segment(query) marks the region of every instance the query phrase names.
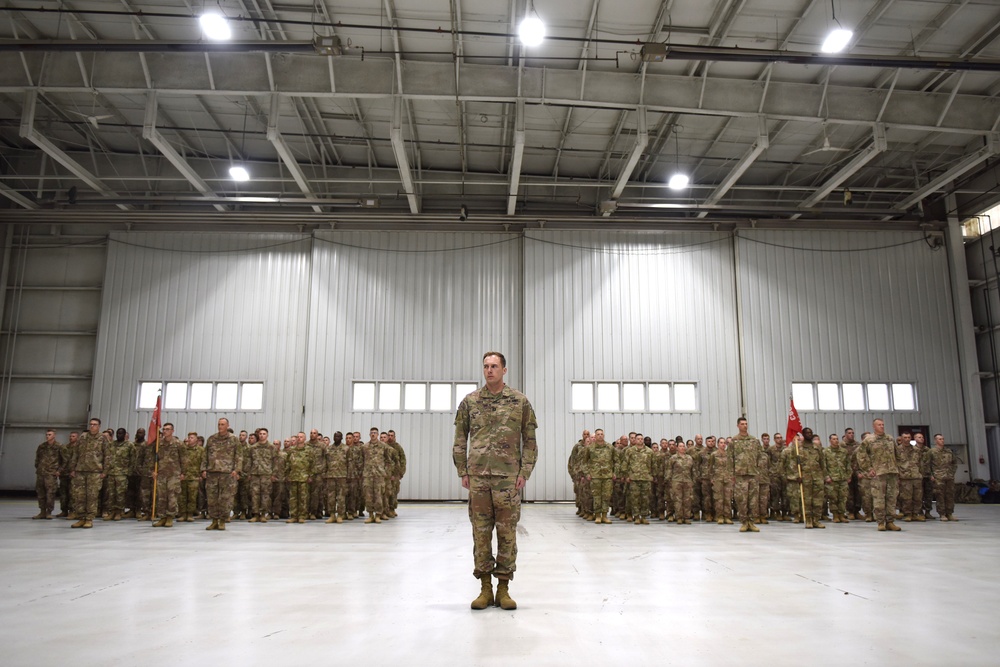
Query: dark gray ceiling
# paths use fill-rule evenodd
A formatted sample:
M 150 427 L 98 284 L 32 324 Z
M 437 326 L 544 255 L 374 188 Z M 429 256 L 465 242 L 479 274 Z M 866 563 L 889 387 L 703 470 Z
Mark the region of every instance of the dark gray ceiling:
M 25 219 L 57 209 L 93 219 L 124 211 L 134 215 L 199 214 L 221 221 L 282 212 L 307 225 L 338 215 L 392 217 L 457 215 L 463 204 L 471 216 L 502 220 L 592 218 L 609 222 L 650 216 L 695 221 L 746 219 L 896 221 L 974 214 L 997 198 L 995 160 L 1000 148 L 1000 5 L 994 0 L 834 0 L 838 20 L 856 31 L 846 59 L 835 65 L 814 54 L 832 22 L 830 0 L 535 0 L 551 36 L 541 47 L 523 48 L 512 35 L 526 8 L 522 0 L 316 0 L 226 0 L 220 4 L 146 0 L 44 2 L 9 0 L 0 9 L 0 203 L 0 215 Z M 208 5 L 234 18 L 234 43 L 225 50 L 203 41 L 195 17 Z M 345 53 L 319 56 L 311 46 L 315 36 L 337 35 Z M 667 43 L 666 61 L 642 63 L 640 44 Z M 691 174 L 691 188 L 674 192 L 664 185 L 678 168 Z M 247 184 L 231 181 L 227 169 L 235 162 L 246 164 L 254 177 Z

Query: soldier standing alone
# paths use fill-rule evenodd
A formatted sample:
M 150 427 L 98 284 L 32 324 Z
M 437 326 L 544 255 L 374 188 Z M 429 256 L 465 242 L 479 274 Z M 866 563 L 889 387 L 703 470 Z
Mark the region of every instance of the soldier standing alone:
M 228 519 L 233 506 L 233 498 L 240 472 L 243 468 L 242 448 L 237 437 L 229 432 L 229 420 L 221 417 L 217 422 L 218 432 L 207 439 L 205 449 L 205 461 L 201 476 L 206 480 L 206 495 L 209 517 L 212 521 L 206 530 L 225 530 L 225 524 Z
M 505 356 L 498 352 L 487 352 L 483 357 L 484 387 L 465 396 L 456 413 L 453 459 L 463 487 L 469 490 L 469 511 L 474 540 L 474 576 L 481 580 L 481 593 L 471 604 L 473 609 L 484 609 L 494 603 L 491 576 L 498 578 L 495 604 L 506 610 L 516 609 L 516 602 L 510 597 L 508 587 L 516 569 L 516 529 L 520 516 L 521 492 L 537 461 L 537 446 L 535 435 L 538 421 L 526 396 L 504 384 L 504 378 L 507 371 Z M 495 527 L 497 535 L 497 552 L 493 555 L 492 538 Z
M 753 521 L 758 505 L 758 485 L 757 481 L 760 455 L 762 448 L 761 443 L 754 437 L 748 433 L 748 423 L 746 418 L 740 417 L 737 422 L 739 433 L 734 438 L 731 446 L 732 454 L 732 465 L 731 474 L 733 478 L 736 509 L 741 522 L 740 532 L 759 532 Z
M 56 440 L 56 432 L 50 428 L 46 433 L 46 440 L 37 447 L 35 460 L 36 478 L 36 491 L 40 512 L 32 519 L 51 519 L 54 509 L 55 497 L 59 487 L 60 460 L 61 446 Z

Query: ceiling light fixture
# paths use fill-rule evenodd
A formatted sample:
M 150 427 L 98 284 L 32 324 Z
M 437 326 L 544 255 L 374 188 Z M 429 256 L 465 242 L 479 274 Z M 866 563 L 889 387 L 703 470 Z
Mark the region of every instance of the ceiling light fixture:
M 670 178 L 668 182 L 668 187 L 673 190 L 682 190 L 688 187 L 690 181 L 689 176 L 682 172 L 679 165 L 679 131 L 676 124 L 674 128 L 675 140 L 675 156 L 676 160 L 675 163 L 676 171 Z
M 525 17 L 518 26 L 518 33 L 520 40 L 524 46 L 532 47 L 540 45 L 544 40 L 546 33 L 546 29 L 545 25 L 539 17 L 532 1 L 529 2 L 528 11 Z
M 844 28 L 836 17 L 834 4 L 834 0 L 831 0 L 832 19 L 836 26 L 827 35 L 821 47 L 822 53 L 838 53 L 844 50 L 848 45 L 853 37 L 853 31 L 848 29 Z
M 206 38 L 217 41 L 223 41 L 228 40 L 232 37 L 231 29 L 226 18 L 218 12 L 214 11 L 203 13 L 199 18 L 199 23 Z
M 240 182 L 245 182 L 250 179 L 250 175 L 248 171 L 245 167 L 238 165 L 232 165 L 229 170 L 230 177 L 235 181 Z

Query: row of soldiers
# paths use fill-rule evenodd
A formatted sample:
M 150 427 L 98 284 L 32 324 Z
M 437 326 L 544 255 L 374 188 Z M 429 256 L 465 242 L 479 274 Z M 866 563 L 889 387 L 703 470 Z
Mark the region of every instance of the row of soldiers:
M 34 519 L 52 519 L 57 494 L 61 501 L 61 516 L 77 520 L 72 527 L 91 528 L 97 515 L 114 522 L 125 518 L 156 519 L 155 527 L 172 527 L 175 519 L 188 522 L 200 517 L 213 519 L 207 530 L 223 530 L 232 518 L 264 523 L 273 518 L 287 517 L 287 523 L 304 523 L 308 519 L 325 519 L 330 524 L 361 517 L 368 510 L 367 524 L 397 517 L 399 483 L 406 471 L 406 454 L 392 431 L 371 430 L 369 442 L 363 444 L 360 432 L 335 433 L 332 440 L 313 428 L 308 439 L 303 431 L 283 441 L 269 441 L 266 427 L 236 436 L 225 418 L 218 420 L 218 432 L 207 439 L 191 431 L 183 442 L 174 435 L 174 425 L 165 422 L 158 439 L 147 440 L 144 428 L 137 429 L 135 440 L 130 440 L 124 428 L 100 432 L 101 420 L 93 418 L 84 434 L 71 433 L 68 444 L 60 444 L 53 429 L 46 431 L 46 440 L 36 449 L 36 489 L 40 511 Z
M 834 523 L 846 523 L 851 520 L 878 521 L 875 503 L 877 484 L 875 468 L 896 476 L 892 518 L 885 516 L 879 522 L 881 530 L 897 530 L 893 518 L 919 522 L 931 517 L 932 501 L 935 497 L 940 520 L 953 520 L 957 461 L 939 433 L 932 448 L 927 447 L 922 434 L 903 433 L 893 444 L 891 461 L 877 460 L 869 444 L 878 434 L 864 433 L 860 443 L 855 440 L 853 429 L 847 428 L 842 439 L 834 433 L 829 436 L 829 446 L 824 448 L 819 437 L 806 427 L 787 447 L 783 435 L 763 433 L 760 441 L 744 432 L 732 437 L 665 438 L 656 443 L 636 431 L 609 444 L 602 429 L 585 430 L 569 456 L 568 471 L 573 480 L 578 516 L 596 523 L 611 523 L 610 516 L 640 524 L 648 524 L 650 516 L 684 525 L 699 518 L 721 524 L 732 524 L 734 515 L 741 519 L 741 532 L 757 532 L 756 526 L 773 520 L 805 523 L 807 528 L 826 528 L 820 520 L 831 515 Z

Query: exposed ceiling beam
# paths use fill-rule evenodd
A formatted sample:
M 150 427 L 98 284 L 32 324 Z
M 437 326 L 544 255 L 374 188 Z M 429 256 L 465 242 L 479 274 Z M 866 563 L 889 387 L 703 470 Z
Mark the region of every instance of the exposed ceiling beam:
M 758 120 L 758 135 L 756 140 L 739 161 L 704 202 L 707 206 L 717 204 L 736 183 L 760 155 L 769 148 L 769 142 L 766 117 L 760 116 Z M 703 211 L 698 217 L 705 217 L 708 213 Z
M 402 135 L 402 109 L 403 101 L 401 97 L 397 96 L 393 98 L 393 112 L 390 130 L 390 139 L 400 176 L 404 192 L 408 201 L 410 212 L 415 215 L 420 212 L 419 200 L 414 189 L 414 185 L 406 152 L 406 145 Z
M 876 124 L 873 131 L 873 142 L 857 155 L 800 204 L 800 207 L 806 209 L 811 208 L 821 201 L 869 162 L 887 149 L 887 144 L 884 125 Z
M 520 180 L 525 142 L 525 131 L 524 100 L 517 100 L 514 130 L 514 145 L 510 163 L 507 211 L 508 216 L 514 215 L 516 210 L 517 198 Z
M 39 208 L 38 204 L 21 194 L 16 190 L 9 186 L 1 182 L 0 183 L 0 195 L 6 197 L 20 206 L 26 209 L 34 210 Z
M 271 98 L 270 112 L 268 116 L 267 137 L 275 148 L 279 156 L 300 188 L 301 192 L 309 197 L 315 197 L 308 181 L 301 167 L 298 163 L 291 149 L 278 129 L 277 124 L 280 112 L 280 106 L 281 100 L 279 95 L 275 94 Z M 312 209 L 318 213 L 323 212 L 322 206 L 314 205 Z
M 915 205 L 950 182 L 966 173 L 988 159 L 1000 153 L 1000 133 L 991 133 L 986 138 L 986 145 L 958 162 L 949 169 L 916 191 L 898 204 L 897 208 L 904 211 Z
M 637 131 L 635 143 L 620 173 L 610 196 L 611 201 L 618 199 L 628 184 L 641 157 L 649 142 L 649 137 L 645 107 L 640 106 L 636 112 Z M 607 217 L 611 214 L 611 210 L 605 210 L 603 215 Z
M 76 161 L 47 138 L 43 136 L 35 129 L 34 124 L 38 98 L 38 92 L 34 90 L 26 91 L 20 127 L 20 136 L 32 142 L 44 152 L 62 165 L 74 175 L 104 197 L 113 198 L 119 196 L 99 178 Z M 117 206 L 123 210 L 132 210 L 132 206 L 125 204 L 120 204 Z
M 143 129 L 143 137 L 155 146 L 163 155 L 186 179 L 197 190 L 207 197 L 216 197 L 216 193 L 202 178 L 186 160 L 166 139 L 156 128 L 157 108 L 157 91 L 152 91 L 148 94 Z M 220 211 L 225 211 L 227 207 L 215 203 L 214 208 Z

